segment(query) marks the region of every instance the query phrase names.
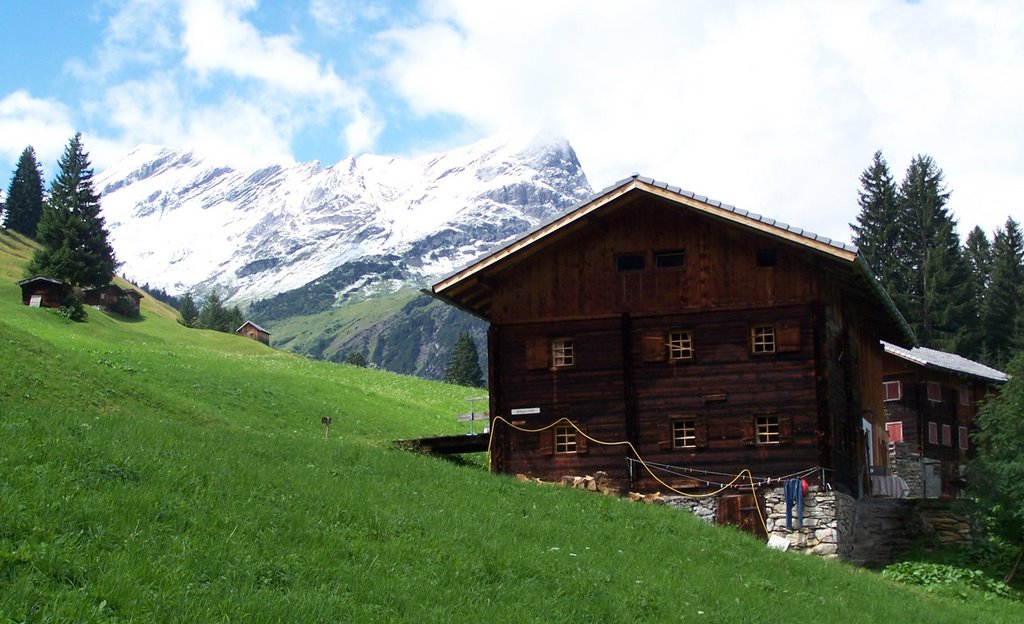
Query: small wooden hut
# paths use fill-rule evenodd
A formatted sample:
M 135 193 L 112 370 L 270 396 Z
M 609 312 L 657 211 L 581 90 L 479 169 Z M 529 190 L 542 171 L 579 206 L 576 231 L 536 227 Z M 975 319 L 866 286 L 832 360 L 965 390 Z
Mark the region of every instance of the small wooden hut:
M 270 332 L 252 321 L 247 321 L 234 331 L 237 334 L 258 341 L 269 346 L 270 342 Z
M 44 276 L 35 276 L 16 282 L 21 287 L 23 304 L 32 307 L 39 307 L 56 308 L 60 307 L 72 288 L 69 284 L 60 280 Z

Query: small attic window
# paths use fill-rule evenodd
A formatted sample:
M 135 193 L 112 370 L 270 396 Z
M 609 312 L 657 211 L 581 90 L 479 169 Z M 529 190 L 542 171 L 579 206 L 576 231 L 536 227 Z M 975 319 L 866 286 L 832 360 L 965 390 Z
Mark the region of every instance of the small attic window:
M 758 267 L 773 267 L 777 265 L 777 249 L 762 249 L 757 251 L 756 262 Z
M 685 267 L 685 251 L 680 249 L 671 251 L 659 252 L 655 254 L 655 268 L 659 269 L 680 268 Z
M 628 254 L 626 255 L 621 255 L 616 257 L 616 267 L 619 272 L 638 271 L 645 269 L 645 258 L 644 254 Z

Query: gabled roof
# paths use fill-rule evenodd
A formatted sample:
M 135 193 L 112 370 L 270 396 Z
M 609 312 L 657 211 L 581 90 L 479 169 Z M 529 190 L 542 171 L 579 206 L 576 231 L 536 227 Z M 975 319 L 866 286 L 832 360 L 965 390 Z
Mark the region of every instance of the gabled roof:
M 237 333 L 243 329 L 246 325 L 250 325 L 258 331 L 270 335 L 270 332 L 257 324 L 251 321 L 246 321 L 234 331 Z
M 802 247 L 848 266 L 866 288 L 869 296 L 884 309 L 886 318 L 898 328 L 902 338 L 912 344 L 916 342 L 913 332 L 888 295 L 875 278 L 855 246 L 830 239 L 788 224 L 637 174 L 633 174 L 596 194 L 546 223 L 541 225 L 501 248 L 492 251 L 434 284 L 427 293 L 486 320 L 489 312 L 488 270 L 500 264 L 526 257 L 583 226 L 589 217 L 629 193 L 644 193 L 664 199 L 677 205 Z
M 1002 383 L 1008 381 L 1008 376 L 1004 373 L 959 355 L 923 347 L 915 347 L 911 349 L 907 349 L 882 341 L 885 352 L 921 366 L 973 377 L 988 381 Z
M 61 280 L 45 276 L 37 275 L 32 277 L 18 281 L 16 285 L 23 286 L 35 282 L 45 282 L 57 285 L 68 285 Z

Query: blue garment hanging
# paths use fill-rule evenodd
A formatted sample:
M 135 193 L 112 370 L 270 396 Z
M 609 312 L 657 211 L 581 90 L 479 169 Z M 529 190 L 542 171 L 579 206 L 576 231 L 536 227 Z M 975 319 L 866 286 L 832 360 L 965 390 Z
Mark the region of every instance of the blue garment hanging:
M 786 509 L 786 529 L 792 530 L 792 511 L 794 506 L 796 507 L 798 524 L 798 528 L 802 528 L 803 518 L 803 483 L 801 479 L 789 479 L 784 482 L 784 493 Z

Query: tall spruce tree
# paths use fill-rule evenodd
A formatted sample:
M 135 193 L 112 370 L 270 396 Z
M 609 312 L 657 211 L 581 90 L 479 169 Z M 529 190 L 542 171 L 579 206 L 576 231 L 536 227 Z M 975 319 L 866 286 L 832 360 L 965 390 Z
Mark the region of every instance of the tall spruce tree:
M 469 332 L 462 332 L 457 339 L 445 375 L 445 383 L 474 387 L 483 387 L 483 377 L 479 362 L 479 358 L 476 346 Z
M 982 352 L 982 340 L 979 317 L 972 280 L 970 264 L 964 256 L 955 229 L 955 222 L 950 219 L 941 222 L 928 256 L 925 271 L 927 278 L 927 286 L 924 292 L 924 307 L 928 312 L 927 340 L 934 348 L 963 355 L 970 358 L 978 358 Z
M 50 188 L 49 196 L 44 205 L 36 235 L 43 248 L 35 253 L 28 266 L 28 272 L 62 279 L 76 286 L 101 286 L 110 283 L 117 265 L 100 210 L 100 197 L 94 192 L 92 183 L 93 173 L 87 153 L 83 150 L 80 132 L 72 138 L 58 163 L 59 171 Z
M 219 294 L 215 290 L 211 290 L 205 297 L 198 318 L 198 326 L 204 329 L 209 329 L 224 332 L 232 331 L 234 328 L 229 327 L 231 323 L 231 315 L 228 309 L 224 306 Z
M 913 158 L 899 189 L 897 201 L 901 236 L 900 269 L 902 285 L 890 293 L 922 343 L 927 347 L 936 344 L 935 316 L 942 313 L 937 309 L 947 305 L 948 301 L 942 292 L 936 290 L 936 272 L 945 269 L 944 263 L 929 260 L 937 244 L 944 246 L 948 235 L 944 227 L 948 222 L 955 237 L 955 225 L 946 208 L 950 194 L 944 183 L 944 174 L 929 155 L 919 155 Z M 955 255 L 951 252 L 942 251 L 948 261 Z
M 1024 291 L 1024 239 L 1019 224 L 1009 217 L 1004 227 L 997 230 L 992 247 L 992 261 L 991 276 L 982 313 L 982 328 L 986 360 L 993 366 L 1002 367 L 1007 363 L 1016 351 L 1024 347 Z
M 860 175 L 861 189 L 858 193 L 858 203 L 862 209 L 857 218 L 857 224 L 849 224 L 854 233 L 853 241 L 883 287 L 890 293 L 896 292 L 903 288 L 904 273 L 901 269 L 900 256 L 902 240 L 898 215 L 897 190 L 888 166 L 881 151 L 875 151 L 871 165 Z
M 21 154 L 7 191 L 5 225 L 9 229 L 23 234 L 31 238 L 37 238 L 37 227 L 43 213 L 43 174 L 32 147 L 28 146 Z

